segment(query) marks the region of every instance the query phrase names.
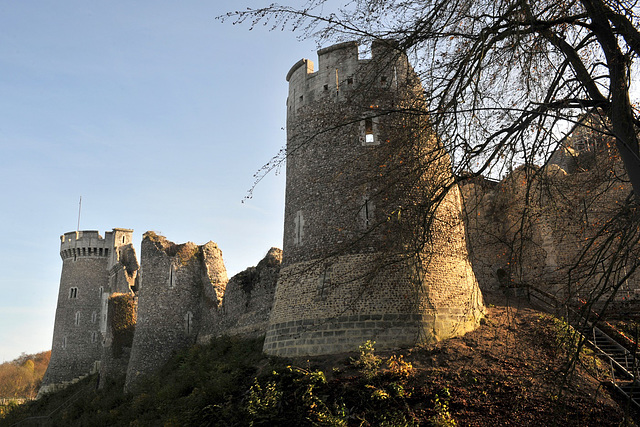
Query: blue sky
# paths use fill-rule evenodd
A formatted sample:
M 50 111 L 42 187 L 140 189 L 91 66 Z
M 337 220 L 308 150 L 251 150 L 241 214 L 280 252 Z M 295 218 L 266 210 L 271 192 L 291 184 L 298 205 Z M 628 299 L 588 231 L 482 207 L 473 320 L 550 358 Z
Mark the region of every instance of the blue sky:
M 31 353 L 50 349 L 61 266 L 59 235 L 76 229 L 79 199 L 82 195 L 81 229 L 107 231 L 115 227 L 134 228 L 137 250 L 143 232 L 153 229 L 175 242 L 219 243 L 230 275 L 256 264 L 272 246 L 281 247 L 284 204 L 284 173 L 267 177 L 258 187 L 252 200 L 241 203 L 258 169 L 285 144 L 286 71 L 302 57 L 316 59 L 314 41 L 298 41 L 295 34 L 218 22 L 215 17 L 233 9 L 269 4 L 261 1 L 119 1 L 101 2 L 71 1 L 0 1 L 0 180 L 1 184 L 0 255 L 4 267 L 0 280 L 0 361 L 12 360 L 22 352 Z

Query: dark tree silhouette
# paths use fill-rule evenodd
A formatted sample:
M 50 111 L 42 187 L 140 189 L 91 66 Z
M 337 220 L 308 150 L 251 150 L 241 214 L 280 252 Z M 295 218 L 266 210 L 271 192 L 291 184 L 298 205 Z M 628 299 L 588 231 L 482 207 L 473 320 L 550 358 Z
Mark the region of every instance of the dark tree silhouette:
M 322 42 L 350 40 L 369 41 L 383 39 L 396 41 L 398 49 L 409 53 L 425 88 L 426 110 L 433 127 L 454 158 L 454 170 L 498 176 L 520 163 L 544 163 L 570 129 L 569 123 L 575 123 L 587 113 L 602 115 L 607 119 L 603 131 L 612 136 L 636 194 L 640 194 L 640 168 L 639 143 L 636 128 L 639 122 L 638 110 L 630 98 L 640 50 L 640 33 L 637 29 L 640 9 L 636 0 L 354 0 L 334 12 L 326 12 L 334 4 L 325 0 L 312 0 L 303 8 L 273 5 L 266 8 L 229 13 L 226 18 L 255 25 L 271 25 L 274 29 L 289 28 Z

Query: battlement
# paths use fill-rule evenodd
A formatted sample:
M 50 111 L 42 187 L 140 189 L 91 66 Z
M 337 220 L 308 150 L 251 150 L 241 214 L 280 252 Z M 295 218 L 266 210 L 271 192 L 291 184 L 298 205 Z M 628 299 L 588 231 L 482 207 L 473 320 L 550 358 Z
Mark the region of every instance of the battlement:
M 76 259 L 79 257 L 108 257 L 113 254 L 114 249 L 121 245 L 131 243 L 131 238 L 133 230 L 120 228 L 115 228 L 111 231 L 105 232 L 104 239 L 97 230 L 88 230 L 68 232 L 61 236 L 60 254 L 62 259 Z
M 406 71 L 410 69 L 406 55 L 399 50 L 396 42 L 380 40 L 372 43 L 370 59 L 360 58 L 358 43 L 353 41 L 341 43 L 318 50 L 318 69 L 314 71 L 314 62 L 308 59 L 302 59 L 292 66 L 286 77 L 289 84 L 289 95 L 287 101 L 289 113 L 294 113 L 299 108 L 316 100 L 328 98 L 340 99 L 342 94 L 347 94 L 354 89 L 365 85 L 382 88 L 388 88 L 397 87 L 401 81 L 406 81 L 407 77 Z

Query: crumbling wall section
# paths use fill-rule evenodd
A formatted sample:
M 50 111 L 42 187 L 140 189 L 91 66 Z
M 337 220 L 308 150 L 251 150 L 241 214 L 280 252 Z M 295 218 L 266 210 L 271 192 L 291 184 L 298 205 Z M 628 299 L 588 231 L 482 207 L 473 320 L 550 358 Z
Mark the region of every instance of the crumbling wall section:
M 604 297 L 610 295 L 616 282 L 621 285 L 615 299 L 628 301 L 640 297 L 640 283 L 637 272 L 625 278 L 631 263 L 624 262 L 625 238 L 633 239 L 624 231 L 632 211 L 625 213 L 626 200 L 631 190 L 622 164 L 616 154 L 611 141 L 586 138 L 580 130 L 576 136 L 568 137 L 567 146 L 559 149 L 545 167 L 521 166 L 500 182 L 488 186 L 478 184 L 479 178 L 472 179 L 462 186 L 467 212 L 466 219 L 470 245 L 470 258 L 482 290 L 500 289 L 506 292 L 524 292 L 527 286 L 532 286 L 554 295 L 560 300 L 575 303 L 582 299 L 592 300 L 599 293 Z M 574 150 L 570 144 L 577 137 L 583 150 Z M 620 260 L 617 264 L 609 264 L 616 257 Z
M 135 296 L 131 293 L 112 293 L 108 299 L 107 330 L 105 334 L 101 363 L 99 387 L 103 387 L 108 380 L 117 378 L 126 375 L 127 367 L 129 363 L 136 322 L 137 308 Z
M 221 329 L 219 333 L 232 335 L 255 336 L 265 335 L 270 313 L 272 308 L 276 285 L 282 258 L 282 251 L 277 248 L 271 248 L 263 259 L 255 267 L 251 267 L 236 275 L 230 280 L 226 290 L 222 307 Z
M 101 388 L 109 379 L 125 376 L 129 360 L 135 327 L 137 310 L 137 301 L 135 295 L 136 285 L 140 266 L 132 243 L 126 243 L 115 250 L 115 256 L 112 260 L 110 269 L 109 286 L 103 295 L 102 322 L 102 355 L 100 369 L 100 384 Z M 129 236 L 116 236 L 117 241 L 123 242 L 121 237 L 125 237 L 124 241 L 130 241 Z
M 218 292 L 223 291 L 226 274 L 222 260 L 222 254 L 215 244 L 209 243 L 203 246 L 198 246 L 190 242 L 183 244 L 176 244 L 153 232 L 148 232 L 144 235 L 141 252 L 142 277 L 139 283 L 138 296 L 138 313 L 130 360 L 127 371 L 126 388 L 130 389 L 141 376 L 157 370 L 178 350 L 195 343 L 204 323 L 207 307 L 205 296 L 215 304 L 219 299 Z

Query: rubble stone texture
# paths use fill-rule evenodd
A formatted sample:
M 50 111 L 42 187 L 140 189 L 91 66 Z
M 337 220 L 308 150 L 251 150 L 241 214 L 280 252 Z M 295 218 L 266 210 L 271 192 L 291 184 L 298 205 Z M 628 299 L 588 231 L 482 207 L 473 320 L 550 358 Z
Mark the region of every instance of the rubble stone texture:
M 468 259 L 459 190 L 453 184 L 449 158 L 431 132 L 427 117 L 409 113 L 422 107 L 422 88 L 405 55 L 384 42 L 373 43 L 371 59 L 359 59 L 357 43 L 347 42 L 319 50 L 319 69 L 314 72 L 313 63 L 303 58 L 289 72 L 287 168 L 283 261 L 264 347 L 265 353 L 277 355 L 318 355 L 354 350 L 366 340 L 376 340 L 378 348 L 408 346 L 462 334 L 476 327 L 483 313 L 482 297 Z
M 615 286 L 620 285 L 614 301 L 637 301 L 640 296 L 640 284 L 637 273 L 632 273 L 630 266 L 634 265 L 636 257 L 633 253 L 638 237 L 634 209 L 625 205 L 631 189 L 611 137 L 607 137 L 603 124 L 588 119 L 570 134 L 544 167 L 521 166 L 498 183 L 478 177 L 465 182 L 462 187 L 467 215 L 467 226 L 472 250 L 470 254 L 474 270 L 483 290 L 519 290 L 531 286 L 552 294 L 559 300 L 575 304 L 582 300 L 606 300 Z
M 198 334 L 203 327 L 207 308 L 205 301 L 217 306 L 228 280 L 222 257 L 222 252 L 213 241 L 200 247 L 190 242 L 178 245 L 153 232 L 147 232 L 144 236 L 141 248 L 142 275 L 137 292 L 138 300 L 137 320 L 127 372 L 125 388 L 130 388 L 140 376 L 153 372 L 165 364 L 174 352 L 196 343 Z
M 81 231 L 65 233 L 61 238 L 60 254 L 63 262 L 53 335 L 51 359 L 39 393 L 45 393 L 76 380 L 83 376 L 100 369 L 103 353 L 109 346 L 109 342 L 102 343 L 107 331 L 107 307 L 109 296 L 114 292 L 131 292 L 130 286 L 135 280 L 138 267 L 134 250 L 131 244 L 132 230 L 115 228 L 110 232 L 106 232 L 104 238 L 96 231 Z

